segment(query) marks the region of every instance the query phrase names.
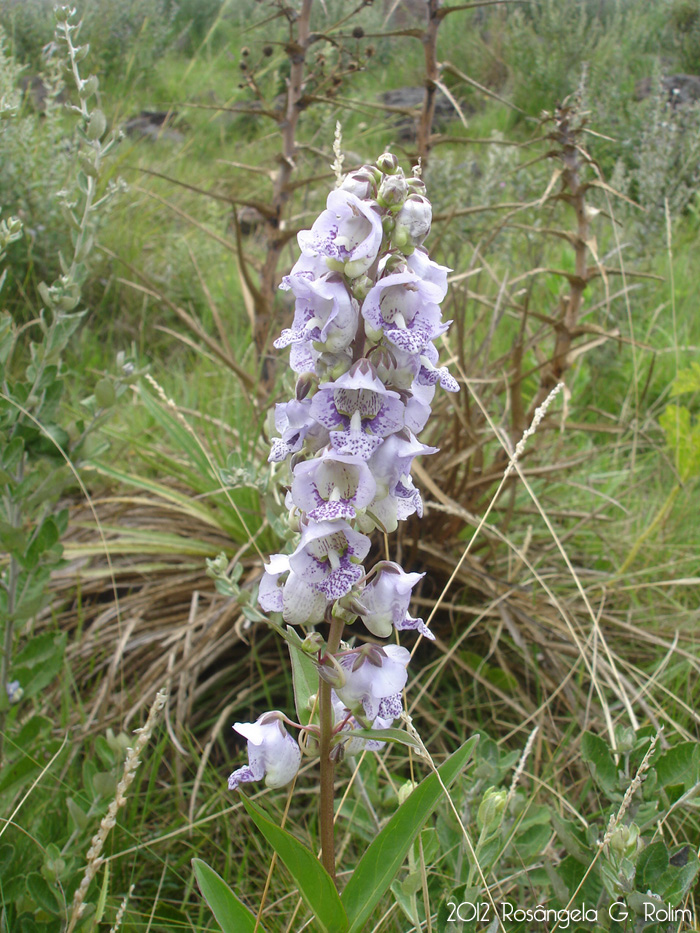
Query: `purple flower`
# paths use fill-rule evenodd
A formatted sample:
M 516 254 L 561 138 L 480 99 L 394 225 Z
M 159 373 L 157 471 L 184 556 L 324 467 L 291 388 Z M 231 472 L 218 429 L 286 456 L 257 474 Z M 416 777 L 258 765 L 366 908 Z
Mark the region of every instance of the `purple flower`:
M 402 709 L 401 694 L 380 701 L 380 713 L 368 727 L 374 730 L 381 730 L 390 728 L 397 717 L 401 714 Z M 344 722 L 341 734 L 365 727 L 351 715 L 351 712 L 333 690 L 331 696 L 336 727 L 339 723 Z M 343 743 L 347 755 L 356 755 L 365 750 L 372 751 L 379 751 L 387 743 L 373 739 L 353 738 L 351 734 Z
M 366 508 L 366 514 L 358 517 L 358 527 L 368 533 L 375 526 L 388 533 L 395 531 L 397 527 L 397 522 L 415 513 L 421 516 L 423 508 L 420 494 L 413 484 L 410 474 L 412 461 L 417 455 L 434 453 L 437 449 L 420 443 L 411 432 L 403 431 L 387 438 L 372 456 L 368 464 L 377 484 L 377 491 L 373 500 Z
M 322 384 L 312 401 L 311 413 L 318 423 L 329 430 L 330 443 L 336 452 L 345 455 L 355 455 L 366 461 L 379 446 L 383 438 L 401 429 L 404 422 L 404 406 L 398 393 L 386 388 L 377 375 L 372 365 L 366 360 L 360 360 L 346 373 L 334 382 Z
M 377 637 L 386 638 L 391 634 L 392 627 L 398 630 L 415 629 L 430 640 L 435 638 L 421 619 L 414 619 L 407 613 L 413 587 L 426 575 L 417 573 L 405 573 L 398 563 L 385 561 L 378 564 L 378 571 L 372 582 L 365 587 L 359 599 L 368 611 L 361 613 L 361 618 L 369 631 Z
M 392 273 L 379 280 L 366 297 L 360 310 L 370 330 L 368 335 L 373 339 L 378 340 L 377 334 L 382 334 L 388 342 L 409 353 L 420 353 L 427 344 L 446 331 L 449 325 L 443 323 L 439 303 L 443 299 L 445 291 L 440 284 L 423 279 L 409 268 L 404 271 Z
M 311 451 L 319 450 L 328 443 L 328 432 L 318 424 L 311 413 L 311 399 L 307 398 L 300 401 L 294 400 L 284 403 L 277 404 L 275 410 L 275 424 L 282 437 L 273 439 L 269 461 L 276 462 L 284 460 L 289 454 L 299 452 L 305 443 Z
M 442 388 L 450 392 L 455 392 L 459 391 L 459 385 L 446 367 L 436 367 L 435 364 L 438 359 L 438 353 L 433 344 L 429 344 L 423 351 L 420 358 L 421 367 L 416 380 L 418 384 L 425 385 L 434 385 L 439 381 Z
M 408 268 L 416 274 L 422 280 L 438 287 L 442 293 L 441 302 L 447 292 L 447 275 L 450 269 L 431 260 L 425 250 L 421 248 L 415 250 L 406 260 Z
M 305 524 L 302 529 L 301 541 L 292 555 L 273 555 L 261 581 L 258 600 L 264 611 L 281 611 L 286 622 L 290 624 L 312 625 L 322 622 L 328 604 L 346 595 L 365 573 L 361 563 L 370 549 L 370 538 L 352 529 L 344 520 Z M 286 580 L 281 580 L 287 574 Z
M 397 694 L 400 704 L 400 693 L 407 681 L 407 667 L 411 655 L 405 648 L 393 645 L 381 647 L 367 644 L 356 650 L 350 651 L 337 658 L 338 662 L 345 673 L 346 681 L 342 687 L 336 687 L 336 693 L 345 706 L 357 716 L 362 717 L 362 711 L 367 720 L 374 721 L 382 712 L 386 713 L 387 708 L 396 708 L 396 700 Z
M 327 198 L 327 210 L 323 211 L 309 231 L 303 231 L 298 234 L 298 242 L 302 252 L 311 257 L 320 256 L 340 264 L 345 275 L 353 279 L 364 273 L 371 267 L 377 257 L 381 245 L 383 234 L 381 218 L 376 206 L 371 202 L 360 200 L 357 196 L 346 190 L 336 188 Z
M 355 518 L 357 509 L 363 508 L 371 502 L 376 490 L 376 483 L 366 463 L 360 457 L 343 457 L 331 450 L 327 450 L 319 457 L 299 464 L 295 467 L 291 493 L 292 502 L 314 522 L 333 521 L 340 519 L 350 520 Z
M 265 784 L 272 788 L 283 787 L 291 781 L 298 772 L 301 759 L 301 752 L 296 741 L 286 730 L 283 724 L 285 716 L 277 710 L 262 714 L 254 723 L 236 723 L 233 728 L 248 741 L 248 754 L 249 764 L 238 769 L 231 774 L 228 780 L 229 790 L 236 790 L 241 783 L 258 781 L 265 777 Z
M 296 298 L 296 307 L 294 321 L 291 329 L 285 329 L 278 339 L 274 341 L 274 346 L 279 349 L 291 344 L 295 345 L 296 352 L 290 361 L 293 371 L 300 372 L 310 367 L 296 368 L 310 356 L 314 356 L 312 343 L 323 343 L 325 351 L 335 353 L 350 346 L 356 334 L 359 317 L 359 303 L 352 296 L 341 276 L 336 273 L 327 273 L 319 278 L 312 278 L 306 271 L 284 277 L 281 288 L 292 290 Z

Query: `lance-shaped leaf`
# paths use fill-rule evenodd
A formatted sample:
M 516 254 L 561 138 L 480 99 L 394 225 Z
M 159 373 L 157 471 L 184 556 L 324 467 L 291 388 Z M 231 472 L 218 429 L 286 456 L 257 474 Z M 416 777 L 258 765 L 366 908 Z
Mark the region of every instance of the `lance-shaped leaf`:
M 403 862 L 410 847 L 442 796 L 443 790 L 436 774 L 432 773 L 419 784 L 391 818 L 363 855 L 342 895 L 342 899 L 350 924 L 348 933 L 362 933 L 371 914 L 392 883 Z M 437 769 L 443 784 L 447 789 L 459 775 L 468 761 L 480 737 L 475 734 Z
M 288 832 L 280 827 L 268 817 L 260 807 L 242 794 L 241 799 L 250 817 L 271 846 L 292 876 L 304 901 L 314 914 L 318 924 L 325 933 L 345 933 L 348 929 L 348 920 L 333 880 L 313 853 Z
M 201 893 L 211 910 L 223 933 L 252 933 L 256 928 L 256 917 L 239 899 L 222 878 L 206 863 L 200 859 L 196 858 L 191 861 Z M 256 930 L 260 933 L 265 933 L 263 926 L 259 923 Z

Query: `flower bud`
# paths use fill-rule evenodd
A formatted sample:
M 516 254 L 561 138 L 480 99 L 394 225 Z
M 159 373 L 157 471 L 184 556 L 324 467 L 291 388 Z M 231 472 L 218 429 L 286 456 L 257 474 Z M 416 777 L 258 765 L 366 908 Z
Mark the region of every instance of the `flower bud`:
M 416 193 L 421 195 L 425 195 L 426 190 L 426 186 L 424 181 L 420 178 L 413 176 L 408 179 L 407 183 L 411 193 Z
M 349 192 L 362 200 L 373 198 L 376 194 L 376 182 L 372 174 L 361 168 L 359 171 L 348 174 L 340 185 L 341 189 Z
M 394 236 L 394 243 L 398 246 L 397 238 L 406 236 L 413 247 L 420 246 L 430 230 L 432 218 L 432 208 L 430 202 L 420 194 L 410 194 L 405 201 L 396 217 L 396 232 Z
M 317 379 L 315 374 L 311 372 L 302 372 L 297 381 L 295 389 L 295 396 L 297 401 L 301 402 L 306 398 L 311 390 L 317 383 Z
M 333 656 L 326 655 L 318 669 L 320 677 L 327 683 L 331 685 L 334 689 L 339 690 L 345 686 L 347 679 L 345 673 Z
M 300 515 L 299 511 L 295 506 L 288 512 L 287 522 L 289 529 L 294 533 L 299 533 L 301 529 Z
M 399 789 L 398 794 L 399 807 L 406 801 L 416 787 L 418 786 L 416 782 L 410 780 L 403 783 Z
M 621 825 L 616 828 L 610 839 L 610 847 L 620 858 L 633 856 L 637 852 L 639 837 L 639 828 L 635 823 L 631 823 L 629 826 Z
M 374 284 L 373 280 L 366 275 L 362 275 L 354 280 L 352 284 L 352 293 L 354 298 L 361 303 L 370 291 Z
M 389 237 L 391 236 L 394 230 L 395 226 L 395 222 L 394 218 L 390 213 L 382 218 L 382 226 L 384 234 Z
M 477 815 L 477 826 L 480 831 L 485 831 L 489 833 L 493 833 L 501 823 L 502 815 L 505 809 L 508 792 L 491 787 L 486 792 L 479 807 Z
M 398 160 L 394 154 L 389 152 L 384 152 L 377 160 L 376 165 L 378 169 L 387 175 L 392 175 L 396 173 L 399 167 Z
M 616 742 L 618 750 L 622 754 L 629 754 L 634 747 L 636 739 L 635 731 L 630 727 L 621 727 L 616 730 Z
M 407 181 L 401 171 L 395 174 L 386 176 L 383 180 L 379 188 L 377 199 L 380 204 L 385 207 L 395 207 L 403 204 L 409 192 Z
M 395 273 L 406 272 L 405 257 L 401 252 L 395 251 L 389 255 L 386 261 L 384 269 L 385 276 Z
M 305 654 L 314 655 L 325 648 L 325 641 L 319 632 L 311 632 L 304 639 L 300 647 Z

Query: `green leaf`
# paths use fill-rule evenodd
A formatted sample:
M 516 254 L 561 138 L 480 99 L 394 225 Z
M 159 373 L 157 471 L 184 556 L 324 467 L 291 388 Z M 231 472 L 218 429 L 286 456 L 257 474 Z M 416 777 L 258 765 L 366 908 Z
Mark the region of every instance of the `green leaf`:
M 387 742 L 396 742 L 420 751 L 421 747 L 420 742 L 405 731 L 398 728 L 389 728 L 384 730 L 364 729 L 354 729 L 350 731 L 339 733 L 337 738 L 342 741 L 356 738 Z
M 9 870 L 15 859 L 15 851 L 14 846 L 8 843 L 3 843 L 0 847 L 0 877 L 6 878 L 9 877 Z
M 242 803 L 252 819 L 292 876 L 304 901 L 314 914 L 318 923 L 325 933 L 345 933 L 348 928 L 348 920 L 344 908 L 333 881 L 325 869 L 312 852 L 287 831 L 281 828 L 266 815 L 262 809 L 245 796 L 241 794 Z
M 195 438 L 180 421 L 165 408 L 162 402 L 157 401 L 141 384 L 139 393 L 146 409 L 156 422 L 161 425 L 170 437 L 173 443 L 182 450 L 188 458 L 204 476 L 213 476 L 213 469 L 205 452 Z
M 26 699 L 37 694 L 46 687 L 61 670 L 63 666 L 67 633 L 62 633 L 58 635 L 48 632 L 32 638 L 17 656 L 13 664 L 12 670 L 13 678 L 17 678 L 24 689 Z
M 104 866 L 103 882 L 102 884 L 95 911 L 95 923 L 99 923 L 103 918 L 106 902 L 109 886 L 109 862 L 106 862 Z
M 5 765 L 2 770 L 2 777 L 0 777 L 0 794 L 4 793 L 8 789 L 17 785 L 21 787 L 30 782 L 41 770 L 41 765 L 29 757 L 24 757 L 8 765 Z
M 691 852 L 687 857 L 688 861 L 683 866 L 674 866 L 672 863 L 659 880 L 658 892 L 664 900 L 674 906 L 678 906 L 683 900 L 700 871 L 700 860 Z
M 695 742 L 682 742 L 665 751 L 655 762 L 655 767 L 659 781 L 664 787 L 679 784 L 683 785 L 686 791 L 700 780 L 700 746 Z
M 391 818 L 371 844 L 362 857 L 344 891 L 341 899 L 350 921 L 349 933 L 362 933 L 368 919 L 396 876 L 410 847 L 442 796 L 443 791 L 436 773 L 431 773 L 419 784 Z M 443 784 L 448 788 L 463 770 L 480 737 L 475 734 L 437 769 Z
M 83 831 L 87 828 L 89 821 L 88 817 L 84 810 L 79 806 L 73 798 L 66 798 L 66 806 L 71 817 L 78 831 Z
M 59 905 L 56 896 L 47 882 L 38 872 L 31 872 L 26 879 L 26 884 L 27 892 L 32 902 L 39 908 L 50 914 L 59 914 Z
M 192 864 L 200 890 L 220 927 L 223 933 L 254 933 L 256 917 L 240 900 L 221 877 L 206 863 L 202 859 L 194 858 Z M 265 933 L 264 928 L 258 923 L 258 933 Z
M 318 693 L 319 687 L 319 677 L 318 670 L 310 656 L 300 649 L 301 640 L 291 626 L 287 626 L 287 632 L 290 637 L 288 642 L 292 671 L 295 704 L 298 720 L 302 725 L 308 725 L 311 718 L 311 712 L 309 700 L 311 696 Z M 300 646 L 295 645 L 297 640 Z M 292 639 L 296 636 L 296 641 Z
M 581 753 L 583 760 L 589 764 L 596 784 L 611 798 L 616 795 L 619 789 L 617 769 L 613 760 L 606 742 L 601 738 L 590 732 L 584 732 L 581 741 Z
M 684 406 L 673 404 L 668 406 L 659 418 L 659 423 L 665 435 L 667 445 L 674 452 L 678 471 L 683 482 L 700 473 L 700 426 L 698 422 L 693 423 L 690 411 Z
M 658 892 L 658 883 L 662 876 L 669 866 L 669 854 L 665 842 L 657 841 L 647 846 L 640 854 L 637 861 L 635 880 L 636 889 L 641 892 L 651 891 Z
M 551 816 L 552 825 L 555 830 L 560 841 L 563 845 L 569 855 L 578 862 L 585 865 L 589 864 L 592 857 L 591 853 L 586 844 L 584 835 L 575 823 L 560 816 L 553 810 Z
M 679 371 L 671 387 L 671 396 L 674 397 L 684 393 L 691 392 L 700 391 L 700 363 L 696 362 L 691 362 L 690 367 Z
M 59 532 L 58 527 L 52 516 L 48 516 L 36 530 L 22 561 L 23 565 L 28 569 L 32 569 L 36 567 L 45 552 L 50 550 L 59 540 Z

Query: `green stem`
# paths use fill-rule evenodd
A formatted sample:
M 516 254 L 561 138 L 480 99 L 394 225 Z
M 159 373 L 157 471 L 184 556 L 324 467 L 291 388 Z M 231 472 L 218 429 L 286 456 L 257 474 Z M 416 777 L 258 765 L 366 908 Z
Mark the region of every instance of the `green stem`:
M 334 811 L 334 763 L 331 758 L 334 718 L 331 697 L 331 685 L 319 677 L 320 761 L 320 791 L 319 814 L 321 846 L 321 862 L 335 883 Z M 339 648 L 344 624 L 337 620 L 332 620 L 330 626 L 327 653 L 334 654 Z

